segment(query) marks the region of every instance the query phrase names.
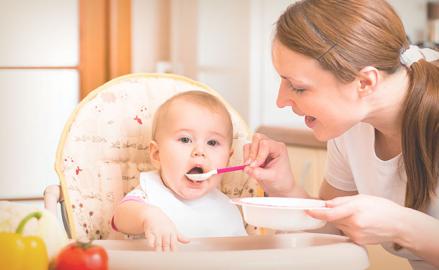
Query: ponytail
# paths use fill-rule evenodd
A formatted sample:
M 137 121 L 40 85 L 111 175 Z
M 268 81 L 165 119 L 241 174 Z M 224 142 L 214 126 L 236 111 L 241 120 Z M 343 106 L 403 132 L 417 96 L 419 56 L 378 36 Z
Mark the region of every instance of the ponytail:
M 406 99 L 403 113 L 402 134 L 402 151 L 403 161 L 407 178 L 407 183 L 405 201 L 405 206 L 422 211 L 426 211 L 435 193 L 439 177 L 439 67 L 433 63 L 421 60 L 409 66 L 408 71 L 410 79 L 410 83 L 408 95 Z

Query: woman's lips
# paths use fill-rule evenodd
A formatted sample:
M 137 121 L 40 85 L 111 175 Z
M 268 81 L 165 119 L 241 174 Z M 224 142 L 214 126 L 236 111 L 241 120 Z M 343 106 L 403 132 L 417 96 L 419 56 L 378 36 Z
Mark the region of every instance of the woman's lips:
M 315 123 L 316 118 L 311 116 L 305 116 L 305 123 L 308 127 L 312 129 L 315 126 L 316 122 Z

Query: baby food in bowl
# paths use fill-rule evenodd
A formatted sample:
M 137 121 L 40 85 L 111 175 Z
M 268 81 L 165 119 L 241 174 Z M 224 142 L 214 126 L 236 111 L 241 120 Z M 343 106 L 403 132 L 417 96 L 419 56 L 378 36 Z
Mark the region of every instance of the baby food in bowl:
M 287 231 L 295 231 L 315 229 L 319 228 L 325 225 L 326 222 L 321 220 L 315 219 L 306 214 L 304 210 L 317 209 L 326 209 L 324 200 L 292 198 L 274 197 L 249 197 L 247 198 L 241 198 L 233 199 L 232 203 L 242 206 L 242 209 L 244 218 L 247 223 L 255 226 L 268 228 L 276 230 Z

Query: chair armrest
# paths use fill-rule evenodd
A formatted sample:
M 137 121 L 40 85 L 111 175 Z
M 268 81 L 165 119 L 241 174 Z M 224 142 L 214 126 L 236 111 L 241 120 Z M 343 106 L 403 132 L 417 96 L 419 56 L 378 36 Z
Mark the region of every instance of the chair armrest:
M 48 185 L 44 191 L 44 208 L 51 212 L 56 216 L 57 216 L 57 204 L 63 201 L 60 185 Z
M 47 210 L 56 216 L 58 216 L 57 210 L 58 208 L 58 203 L 60 203 L 61 219 L 62 217 L 63 224 L 67 234 L 69 238 L 71 237 L 70 228 L 68 223 L 66 210 L 65 208 L 63 196 L 62 194 L 60 185 L 50 185 L 45 188 L 44 193 L 44 206 L 46 210 Z

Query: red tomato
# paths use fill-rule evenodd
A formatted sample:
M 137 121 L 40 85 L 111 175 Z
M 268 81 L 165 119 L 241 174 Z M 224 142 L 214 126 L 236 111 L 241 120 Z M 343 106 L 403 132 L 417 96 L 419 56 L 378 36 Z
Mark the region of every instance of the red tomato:
M 55 270 L 108 270 L 108 256 L 104 248 L 91 244 L 91 242 L 85 243 L 78 242 L 70 244 L 61 250 L 56 259 L 55 266 Z

